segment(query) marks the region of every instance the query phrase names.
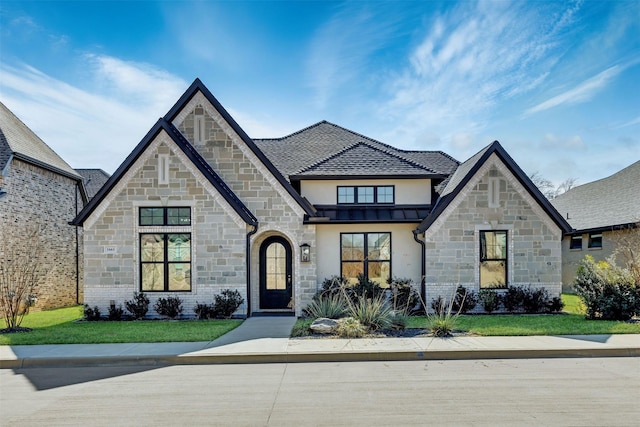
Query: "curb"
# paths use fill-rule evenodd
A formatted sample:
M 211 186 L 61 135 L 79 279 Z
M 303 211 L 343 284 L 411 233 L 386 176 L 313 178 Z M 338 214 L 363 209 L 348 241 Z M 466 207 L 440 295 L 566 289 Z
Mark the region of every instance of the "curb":
M 603 348 L 601 349 L 500 349 L 423 351 L 358 352 L 301 353 L 235 354 L 135 356 L 81 357 L 31 358 L 0 360 L 0 369 L 56 368 L 83 367 L 141 366 L 154 366 L 161 367 L 177 365 L 249 364 L 272 363 L 356 362 L 377 361 L 463 360 L 488 359 L 575 358 L 602 357 L 640 357 L 640 348 Z

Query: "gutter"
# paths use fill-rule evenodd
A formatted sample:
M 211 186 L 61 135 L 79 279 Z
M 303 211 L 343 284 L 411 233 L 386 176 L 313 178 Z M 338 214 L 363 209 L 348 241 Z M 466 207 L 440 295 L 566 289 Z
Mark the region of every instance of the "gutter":
M 253 224 L 248 224 L 253 228 L 246 235 L 246 253 L 245 257 L 246 265 L 246 283 L 247 305 L 247 309 L 246 318 L 250 317 L 251 313 L 251 297 L 250 299 L 251 291 L 251 238 L 258 230 L 258 223 L 256 222 Z
M 413 237 L 416 242 L 421 245 L 421 294 L 423 301 L 426 299 L 426 245 L 424 241 L 418 238 L 419 230 L 415 229 L 413 232 Z

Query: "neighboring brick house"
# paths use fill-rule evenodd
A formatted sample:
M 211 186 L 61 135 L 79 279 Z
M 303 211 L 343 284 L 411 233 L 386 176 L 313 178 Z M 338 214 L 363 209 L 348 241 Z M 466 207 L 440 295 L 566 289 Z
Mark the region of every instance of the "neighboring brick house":
M 575 278 L 578 264 L 586 255 L 590 255 L 597 261 L 604 260 L 613 255 L 616 249 L 616 242 L 620 233 L 638 233 L 637 225 L 640 221 L 640 160 L 608 177 L 578 186 L 555 198 L 550 203 L 562 214 L 574 229 L 564 235 L 562 247 L 563 260 L 562 267 L 563 290 L 570 291 Z
M 84 228 L 86 302 L 105 310 L 111 303 L 120 304 L 140 290 L 150 293 L 152 305 L 156 298 L 177 295 L 184 301 L 186 313 L 191 313 L 196 302 L 210 302 L 214 294 L 228 287 L 239 290 L 247 301 L 237 314 L 252 315 L 261 312 L 279 312 L 300 315 L 324 279 L 338 274 L 354 280 L 359 272 L 384 285 L 389 277 L 410 278 L 429 300 L 450 290 L 459 282 L 473 289 L 527 284 L 547 287 L 554 296 L 560 293 L 560 249 L 562 234 L 571 229 L 496 141 L 462 164 L 440 151 L 403 151 L 325 121 L 285 137 L 274 139 L 251 139 L 198 79 L 155 125 L 74 221 Z
M 44 309 L 74 305 L 82 300 L 82 266 L 80 262 L 82 231 L 69 223 L 75 218 L 86 202 L 86 196 L 82 183 L 82 177 L 75 171 L 10 111 L 4 104 L 0 103 L 0 263 L 5 261 L 14 248 L 25 244 L 25 236 L 37 230 L 40 236 L 41 252 L 41 264 L 45 273 L 36 291 L 37 301 L 34 309 Z

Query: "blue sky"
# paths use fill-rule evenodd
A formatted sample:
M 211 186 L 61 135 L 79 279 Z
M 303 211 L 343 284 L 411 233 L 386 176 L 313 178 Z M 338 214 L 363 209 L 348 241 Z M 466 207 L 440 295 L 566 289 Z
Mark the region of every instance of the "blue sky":
M 112 173 L 160 116 L 164 115 L 194 79 L 199 77 L 251 137 L 275 137 L 289 134 L 324 119 L 400 148 L 441 150 L 462 161 L 497 139 L 527 173 L 537 172 L 557 183 L 575 177 L 579 184 L 602 178 L 640 159 L 640 1 L 529 1 L 397 2 L 265 1 L 190 2 L 186 1 L 3 1 L 0 5 L 0 100 L 74 167 L 97 167 Z

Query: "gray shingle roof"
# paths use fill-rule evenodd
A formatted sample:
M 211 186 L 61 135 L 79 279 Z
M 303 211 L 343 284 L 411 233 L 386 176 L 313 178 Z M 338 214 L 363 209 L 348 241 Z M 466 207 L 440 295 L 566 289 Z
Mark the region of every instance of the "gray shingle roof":
M 640 221 L 640 160 L 608 177 L 576 187 L 550 201 L 561 215 L 565 217 L 572 227 L 578 230 L 587 230 L 635 223 Z
M 453 172 L 458 165 L 458 161 L 439 151 L 408 151 L 398 149 L 326 121 L 322 121 L 285 137 L 274 139 L 254 139 L 255 143 L 281 173 L 288 179 L 324 160 L 343 152 L 349 155 L 347 148 L 352 147 L 359 143 L 363 143 L 367 146 L 392 155 L 397 158 L 424 168 L 423 175 L 440 175 L 444 177 Z M 366 175 L 371 175 L 373 170 L 369 169 Z M 368 152 L 374 154 L 373 150 Z M 380 156 L 378 152 L 376 159 Z
M 433 171 L 388 151 L 374 146 L 366 142 L 359 142 L 332 155 L 297 173 L 294 177 L 333 176 L 371 176 L 373 172 L 377 176 L 391 175 L 396 176 L 410 176 L 430 174 L 438 174 Z
M 110 175 L 101 169 L 75 169 L 82 177 L 86 192 L 89 200 L 93 198 L 104 184 L 106 183 L 110 176 Z
M 66 175 L 75 179 L 81 179 L 80 175 L 72 168 L 7 108 L 4 104 L 0 102 L 0 170 L 2 170 L 12 155 L 21 159 L 35 164 L 61 174 Z

